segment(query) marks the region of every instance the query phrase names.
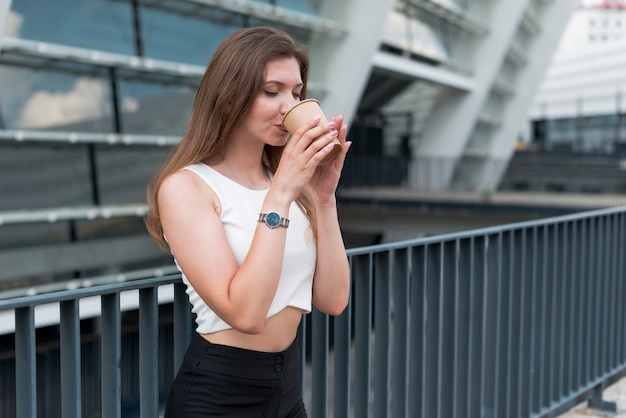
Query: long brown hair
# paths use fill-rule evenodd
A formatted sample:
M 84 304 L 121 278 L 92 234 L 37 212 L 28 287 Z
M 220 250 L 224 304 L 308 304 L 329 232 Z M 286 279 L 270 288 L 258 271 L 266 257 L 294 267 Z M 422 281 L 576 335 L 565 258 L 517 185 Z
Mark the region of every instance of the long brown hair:
M 214 53 L 202 78 L 195 97 L 189 124 L 181 140 L 174 148 L 168 159 L 151 181 L 147 190 L 148 211 L 145 217 L 145 222 L 148 232 L 165 251 L 169 248 L 163 236 L 163 229 L 161 225 L 157 198 L 159 189 L 164 179 L 173 173 L 189 165 L 204 161 L 210 161 L 222 155 L 232 134 L 248 113 L 265 82 L 265 70 L 268 62 L 275 59 L 293 57 L 298 61 L 303 85 L 301 96 L 305 99 L 309 68 L 309 58 L 302 48 L 287 33 L 271 27 L 251 27 L 238 30 L 226 37 Z M 315 237 L 317 229 L 317 219 L 311 190 L 306 188 L 296 201 L 309 219 Z M 273 174 L 276 170 L 284 147 L 274 147 L 265 145 L 263 160 Z

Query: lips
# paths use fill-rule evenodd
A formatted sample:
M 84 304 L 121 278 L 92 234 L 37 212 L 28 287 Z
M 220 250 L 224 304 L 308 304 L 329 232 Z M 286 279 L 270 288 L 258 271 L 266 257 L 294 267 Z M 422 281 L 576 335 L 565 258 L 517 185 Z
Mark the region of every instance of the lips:
M 288 133 L 288 131 L 280 124 L 276 125 L 275 125 L 280 131 L 284 133 Z

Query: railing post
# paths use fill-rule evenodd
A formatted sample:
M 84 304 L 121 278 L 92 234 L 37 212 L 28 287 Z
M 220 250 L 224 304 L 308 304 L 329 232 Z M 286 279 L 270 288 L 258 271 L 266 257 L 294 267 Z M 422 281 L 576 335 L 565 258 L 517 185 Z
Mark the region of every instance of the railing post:
M 102 375 L 101 392 L 101 408 L 102 418 L 121 418 L 121 371 L 120 367 L 121 359 L 121 328 L 120 305 L 120 293 L 105 294 L 101 296 L 102 318 L 101 341 L 101 371 Z
M 157 288 L 152 287 L 139 290 L 139 347 L 140 403 L 140 418 L 152 418 L 158 416 L 159 409 L 158 398 L 158 382 L 159 372 L 158 363 L 158 311 Z
M 36 418 L 37 414 L 36 371 L 36 342 L 34 322 L 34 307 L 29 306 L 15 309 L 15 334 L 16 378 L 16 416 L 22 418 Z
M 72 299 L 60 303 L 60 339 L 61 353 L 60 357 L 61 385 L 61 412 L 63 417 L 68 418 L 81 416 L 81 375 L 80 325 L 78 300 Z
M 312 346 L 312 408 L 311 412 L 314 417 L 325 418 L 328 414 L 327 407 L 328 396 L 327 398 L 328 378 L 328 360 L 329 338 L 328 328 L 329 320 L 328 316 L 315 309 L 311 313 L 312 319 Z
M 391 251 L 387 251 L 376 254 L 374 261 L 375 276 L 374 285 L 374 326 L 375 330 L 374 349 L 374 404 L 373 417 L 387 417 L 389 414 L 390 397 L 389 388 L 390 380 L 389 376 L 390 358 L 390 328 L 391 316 L 390 312 L 391 308 L 390 304 L 391 292 Z
M 617 405 L 615 402 L 605 401 L 603 398 L 603 392 L 605 388 L 605 381 L 595 386 L 591 391 L 591 393 L 588 399 L 588 407 L 595 410 L 613 413 L 617 413 Z
M 354 356 L 354 416 L 361 418 L 369 417 L 369 401 L 371 378 L 371 363 L 370 359 L 371 353 L 372 315 L 373 310 L 372 303 L 372 285 L 373 281 L 372 266 L 373 253 L 354 258 L 355 277 L 354 288 L 355 333 L 354 342 L 356 348 Z

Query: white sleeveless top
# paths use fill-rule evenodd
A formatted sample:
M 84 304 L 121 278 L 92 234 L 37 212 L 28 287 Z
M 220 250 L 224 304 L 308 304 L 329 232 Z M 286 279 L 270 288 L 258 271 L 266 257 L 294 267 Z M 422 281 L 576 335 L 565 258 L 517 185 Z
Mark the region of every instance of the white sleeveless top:
M 290 208 L 289 217 L 290 221 L 286 236 L 286 243 L 281 274 L 277 290 L 267 315 L 268 318 L 288 306 L 292 306 L 301 309 L 307 313 L 311 311 L 312 285 L 316 261 L 316 247 L 308 219 L 294 201 Z M 197 174 L 216 193 L 221 205 L 221 218 L 228 239 L 237 261 L 241 266 L 249 250 L 258 221 L 259 212 L 268 190 L 251 190 L 231 180 L 206 164 L 198 163 L 184 168 Z M 201 334 L 211 333 L 231 328 L 231 326 L 218 317 L 197 293 L 174 258 L 178 268 L 182 274 L 182 280 L 186 284 L 188 297 L 192 306 L 192 312 L 196 313 L 197 332 Z

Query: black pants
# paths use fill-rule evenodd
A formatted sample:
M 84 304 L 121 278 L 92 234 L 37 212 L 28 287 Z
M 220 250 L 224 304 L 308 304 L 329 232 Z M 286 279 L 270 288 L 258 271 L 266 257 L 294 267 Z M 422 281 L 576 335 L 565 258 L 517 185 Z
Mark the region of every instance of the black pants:
M 285 351 L 273 353 L 260 352 L 210 343 L 195 332 L 189 347 L 185 355 L 179 371 L 170 390 L 165 411 L 165 418 L 235 417 L 240 418 L 264 417 L 269 418 L 307 418 L 302 396 L 299 349 L 296 341 Z

